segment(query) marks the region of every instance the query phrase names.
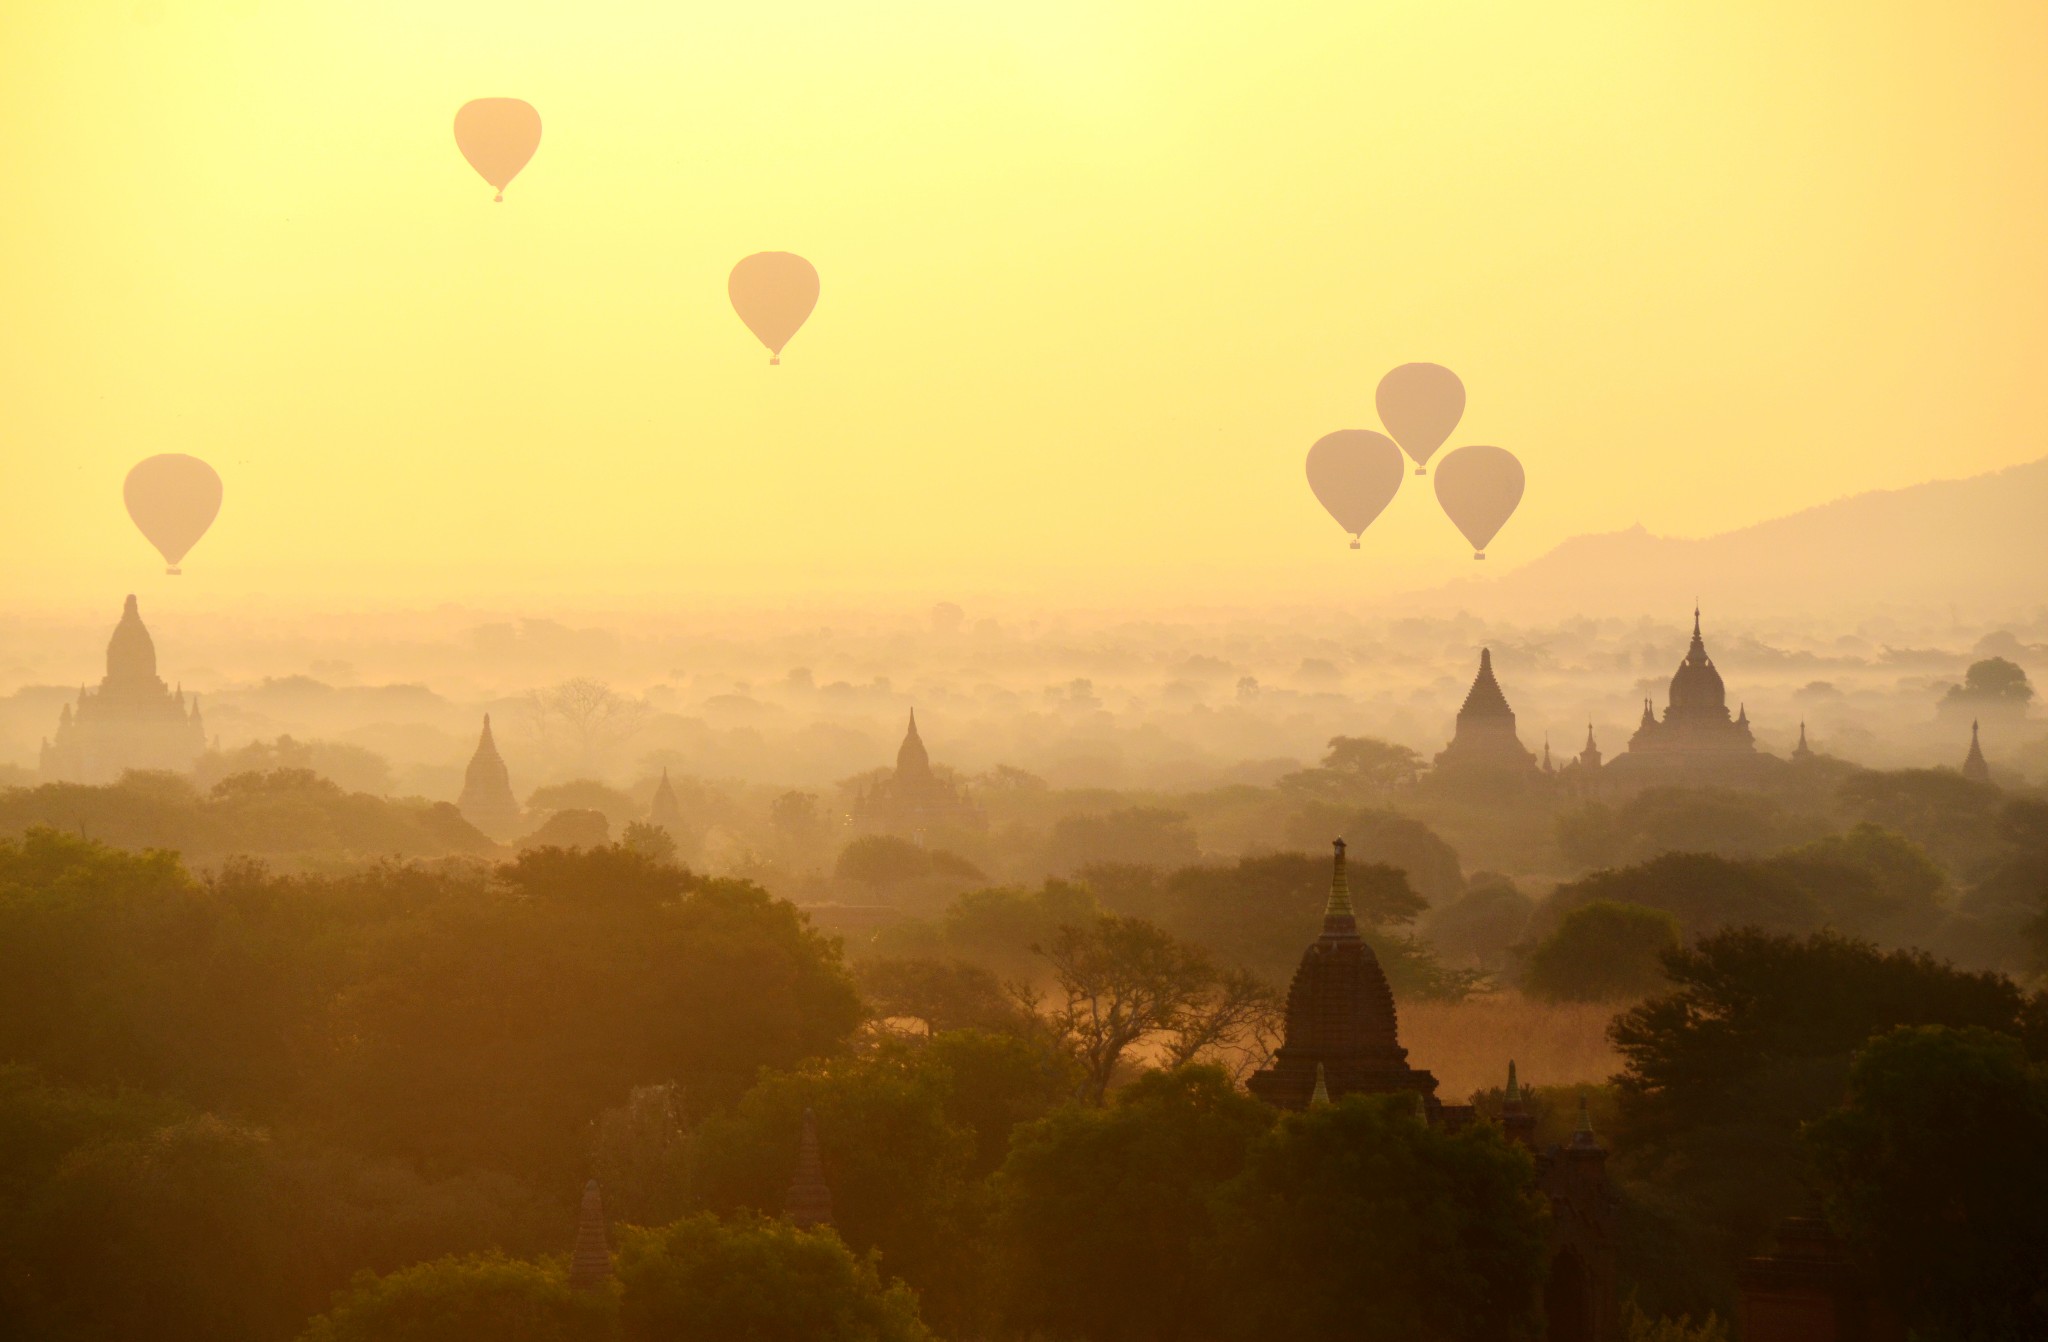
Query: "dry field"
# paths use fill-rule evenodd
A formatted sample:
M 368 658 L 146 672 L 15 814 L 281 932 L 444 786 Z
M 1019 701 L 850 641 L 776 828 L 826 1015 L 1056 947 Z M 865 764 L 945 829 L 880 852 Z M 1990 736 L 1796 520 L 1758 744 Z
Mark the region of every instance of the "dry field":
M 1619 1008 L 1613 1005 L 1554 1005 L 1531 1001 L 1513 992 L 1473 998 L 1461 1003 L 1411 1002 L 1402 1005 L 1399 1013 L 1400 1041 L 1409 1051 L 1409 1064 L 1432 1071 L 1439 1081 L 1439 1096 L 1447 1103 L 1464 1103 L 1474 1091 L 1503 1084 L 1509 1059 L 1515 1060 L 1523 1084 L 1557 1085 L 1603 1081 L 1619 1069 L 1620 1061 L 1605 1037 L 1606 1025 Z

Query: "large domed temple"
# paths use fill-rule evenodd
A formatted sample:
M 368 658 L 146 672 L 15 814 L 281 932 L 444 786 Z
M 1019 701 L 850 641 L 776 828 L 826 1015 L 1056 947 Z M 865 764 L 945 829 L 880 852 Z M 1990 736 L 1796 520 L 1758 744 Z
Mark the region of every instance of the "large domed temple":
M 107 646 L 104 678 L 96 689 L 81 688 L 75 704 L 64 706 L 54 736 L 41 744 L 40 772 L 50 780 L 97 784 L 115 782 L 128 770 L 191 771 L 207 746 L 196 694 L 188 700 L 181 688 L 174 690 L 158 676 L 155 643 L 141 620 L 136 597 L 130 594 Z
M 1667 704 L 1661 721 L 1646 698 L 1642 718 L 1625 751 L 1602 771 L 1608 780 L 1643 783 L 1681 780 L 1732 781 L 1753 776 L 1783 762 L 1757 750 L 1745 708 L 1730 717 L 1724 680 L 1706 649 L 1697 607 L 1690 647 L 1670 683 Z

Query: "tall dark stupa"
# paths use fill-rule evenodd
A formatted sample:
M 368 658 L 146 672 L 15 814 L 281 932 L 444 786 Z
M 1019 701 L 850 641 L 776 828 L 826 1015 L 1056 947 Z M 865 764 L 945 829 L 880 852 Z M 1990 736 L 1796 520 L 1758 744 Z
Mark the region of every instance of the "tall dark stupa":
M 1253 1075 L 1246 1084 L 1253 1094 L 1281 1109 L 1305 1110 L 1317 1092 L 1319 1075 L 1331 1100 L 1355 1093 L 1375 1094 L 1408 1091 L 1419 1095 L 1432 1117 L 1440 1111 L 1434 1076 L 1407 1065 L 1407 1051 L 1398 1044 L 1395 1006 L 1390 987 L 1371 947 L 1360 937 L 1346 882 L 1344 840 L 1335 840 L 1333 880 L 1320 936 L 1305 952 L 1289 987 L 1284 1040 L 1269 1067 Z

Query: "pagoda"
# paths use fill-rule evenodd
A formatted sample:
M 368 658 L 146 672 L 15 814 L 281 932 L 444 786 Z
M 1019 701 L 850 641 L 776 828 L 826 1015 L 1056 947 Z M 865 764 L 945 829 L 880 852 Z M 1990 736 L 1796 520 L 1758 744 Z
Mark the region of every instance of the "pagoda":
M 1744 706 L 1732 718 L 1727 708 L 1725 683 L 1705 647 L 1697 606 L 1688 652 L 1672 678 L 1665 712 L 1660 720 L 1650 699 L 1644 700 L 1643 717 L 1625 752 L 1608 766 L 1609 773 L 1625 781 L 1641 783 L 1697 780 L 1717 782 L 1743 780 L 1783 763 L 1758 752 Z
M 829 1188 L 824 1180 L 813 1111 L 807 1108 L 804 1112 L 796 1169 L 785 1197 L 785 1214 L 792 1223 L 804 1229 L 833 1225 L 832 1202 Z
M 1418 1095 L 1433 1119 L 1441 1112 L 1433 1075 L 1407 1065 L 1407 1051 L 1398 1044 L 1396 1013 L 1391 990 L 1373 949 L 1360 937 L 1346 882 L 1344 840 L 1335 840 L 1333 878 L 1320 937 L 1306 950 L 1292 980 L 1287 998 L 1284 1040 L 1267 1068 L 1252 1075 L 1247 1084 L 1252 1094 L 1281 1109 L 1305 1110 L 1319 1090 L 1333 1101 L 1354 1093 L 1371 1094 L 1409 1092 Z
M 139 613 L 137 598 L 130 594 L 107 646 L 104 677 L 96 689 L 81 688 L 76 702 L 63 707 L 54 736 L 41 744 L 40 769 L 50 780 L 97 784 L 117 781 L 127 770 L 191 771 L 207 746 L 197 698 L 170 687 L 158 676 L 156 649 Z
M 1979 742 L 1979 723 L 1973 719 L 1971 743 L 1961 770 L 1964 777 L 1972 781 L 1986 783 L 1990 782 L 1990 771 Z
M 950 774 L 934 768 L 918 729 L 913 708 L 893 771 L 864 788 L 853 800 L 852 815 L 856 827 L 873 832 L 892 833 L 921 841 L 929 831 L 942 828 L 984 828 L 987 821 Z
M 464 786 L 457 803 L 462 815 L 481 832 L 500 842 L 514 838 L 520 832 L 522 813 L 509 783 L 509 772 L 495 745 L 490 716 L 486 713 L 477 747 L 467 767 Z
M 1453 738 L 1434 760 L 1434 776 L 1447 780 L 1504 782 L 1532 781 L 1539 771 L 1535 756 L 1519 741 L 1515 716 L 1494 674 L 1489 648 L 1482 648 L 1476 676 L 1458 713 Z

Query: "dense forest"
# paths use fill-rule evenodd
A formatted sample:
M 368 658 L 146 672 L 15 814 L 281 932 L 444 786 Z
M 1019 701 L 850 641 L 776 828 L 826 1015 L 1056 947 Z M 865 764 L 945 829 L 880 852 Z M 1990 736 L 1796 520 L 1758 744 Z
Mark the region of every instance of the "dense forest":
M 697 875 L 683 834 L 621 814 L 614 843 L 493 845 L 450 807 L 349 792 L 308 769 L 23 788 L 1 796 L 0 975 L 0 1316 L 10 1334 L 54 1339 L 1044 1337 L 1130 1342 L 1363 1327 L 1370 1336 L 1536 1337 L 1546 1216 L 1528 1155 L 1485 1120 L 1458 1132 L 1424 1124 L 1410 1098 L 1361 1096 L 1282 1115 L 1240 1088 L 1276 1042 L 1282 988 L 1321 919 L 1330 877 L 1319 839 L 1349 834 L 1356 913 L 1403 1006 L 1491 1003 L 1517 1015 L 1592 1003 L 1617 1063 L 1610 1076 L 1529 1077 L 1540 1141 L 1563 1139 L 1580 1108 L 1610 1153 L 1622 1220 L 1620 1284 L 1638 1338 L 1726 1337 L 1738 1267 L 1784 1216 L 1821 1206 L 1927 1337 L 2027 1337 L 2048 1326 L 2041 1261 L 2019 1247 L 2048 1237 L 2048 999 L 2029 985 L 2048 948 L 2048 801 L 1937 771 L 1818 770 L 1779 794 L 1661 788 L 1616 800 L 1493 799 L 1505 825 L 1541 833 L 1567 875 L 1539 894 L 1464 864 L 1452 839 L 1474 805 L 1356 765 L 1372 753 L 1341 742 L 1313 776 L 1162 808 L 1146 797 L 1071 799 L 1006 777 L 976 791 L 992 823 L 918 846 L 883 835 L 814 841 L 837 856 L 776 887 L 799 859 L 764 857 L 756 879 Z M 587 1179 L 601 1187 L 617 1270 L 598 1291 L 570 1289 L 568 1256 Z M 833 1228 L 807 1231 L 780 1218 L 812 1116 Z M 1258 815 L 1277 839 L 1263 853 L 1208 857 L 1195 834 Z M 1503 1093 L 1489 1080 L 1469 1099 L 1498 1116 Z M 1471 1045 L 1504 1078 L 1505 1044 Z

